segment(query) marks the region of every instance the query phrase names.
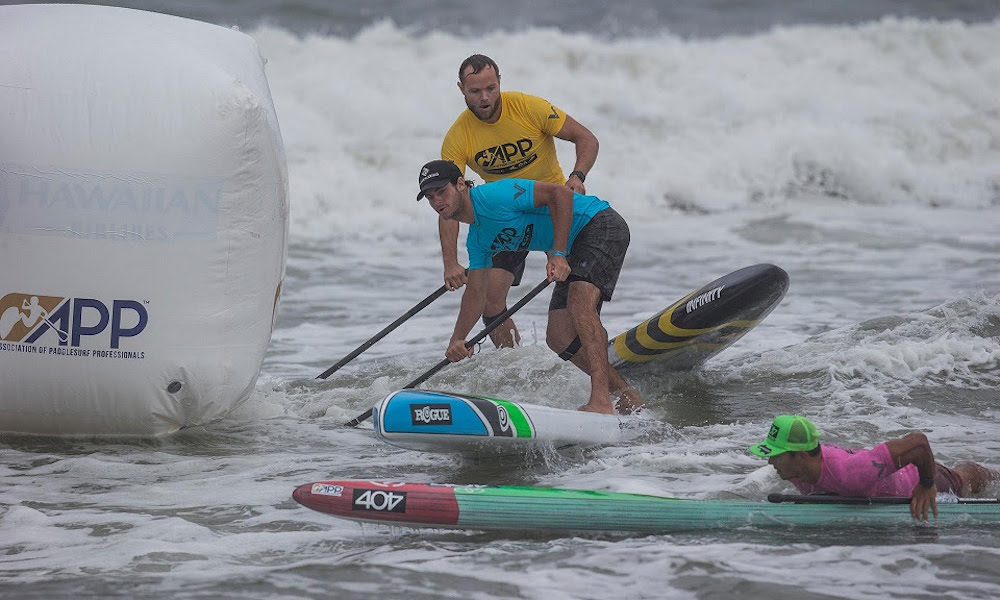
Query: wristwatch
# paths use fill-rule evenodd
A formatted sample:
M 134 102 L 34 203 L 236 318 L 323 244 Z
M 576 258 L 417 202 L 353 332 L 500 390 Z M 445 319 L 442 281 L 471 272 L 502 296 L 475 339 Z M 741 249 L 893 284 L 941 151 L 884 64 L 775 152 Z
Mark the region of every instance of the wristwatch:
M 584 183 L 586 179 L 586 175 L 581 171 L 577 170 L 575 170 L 570 173 L 569 177 L 576 176 L 578 177 L 582 184 L 583 183 Z

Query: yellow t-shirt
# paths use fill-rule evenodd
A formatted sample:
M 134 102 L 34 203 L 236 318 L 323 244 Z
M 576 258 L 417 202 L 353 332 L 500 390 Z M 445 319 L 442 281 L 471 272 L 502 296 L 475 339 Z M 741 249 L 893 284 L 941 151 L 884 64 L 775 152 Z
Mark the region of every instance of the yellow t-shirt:
M 487 182 L 513 177 L 550 182 L 561 185 L 566 181 L 557 159 L 554 138 L 565 122 L 567 114 L 542 98 L 514 91 L 501 93 L 502 110 L 500 119 L 495 123 L 484 123 L 470 110 L 465 110 L 456 120 L 444 138 L 441 153 L 442 159 L 453 161 L 464 174 L 467 165 Z

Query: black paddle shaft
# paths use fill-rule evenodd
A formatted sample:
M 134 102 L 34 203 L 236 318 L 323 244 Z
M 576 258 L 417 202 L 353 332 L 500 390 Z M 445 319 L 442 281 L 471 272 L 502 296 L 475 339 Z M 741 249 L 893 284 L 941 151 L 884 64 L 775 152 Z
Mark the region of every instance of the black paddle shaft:
M 912 498 L 906 497 L 863 497 L 828 495 L 791 495 L 772 493 L 767 496 L 768 502 L 777 503 L 820 504 L 849 504 L 853 505 L 898 504 L 910 504 Z M 993 498 L 959 498 L 953 503 L 962 504 L 998 504 L 1000 500 Z
M 430 304 L 447 291 L 447 286 L 443 285 L 435 291 L 409 310 L 396 320 L 335 364 L 319 375 L 316 379 L 325 379 L 362 353 L 418 312 Z
M 828 495 L 789 495 L 773 493 L 767 496 L 768 502 L 775 503 L 820 504 L 846 504 L 859 505 L 882 504 L 909 504 L 911 500 L 909 497 L 863 497 Z
M 552 282 L 547 279 L 540 283 L 506 311 L 497 317 L 485 328 L 465 344 L 469 349 L 484 339 L 495 329 L 547 287 Z M 445 358 L 418 378 L 406 385 L 403 389 L 413 388 L 422 383 L 448 365 L 451 361 Z M 373 409 L 370 408 L 364 413 L 348 422 L 347 426 L 354 427 L 372 416 Z

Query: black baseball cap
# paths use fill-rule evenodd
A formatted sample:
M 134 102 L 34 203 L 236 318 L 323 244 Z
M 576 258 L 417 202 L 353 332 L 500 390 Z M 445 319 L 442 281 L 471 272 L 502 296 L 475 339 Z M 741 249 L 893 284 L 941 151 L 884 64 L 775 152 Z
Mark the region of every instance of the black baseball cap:
M 452 161 L 440 160 L 434 160 L 425 164 L 420 171 L 418 179 L 420 191 L 415 199 L 419 201 L 423 198 L 427 190 L 441 188 L 449 183 L 453 183 L 463 176 L 461 171 Z

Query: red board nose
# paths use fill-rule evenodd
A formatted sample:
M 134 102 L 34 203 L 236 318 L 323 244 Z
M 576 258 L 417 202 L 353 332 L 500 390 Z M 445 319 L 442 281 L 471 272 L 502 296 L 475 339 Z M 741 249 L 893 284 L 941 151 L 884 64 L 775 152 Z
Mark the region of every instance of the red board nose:
M 353 480 L 331 480 L 300 485 L 293 492 L 292 496 L 294 500 L 310 509 L 345 518 L 387 522 L 402 521 L 429 525 L 448 526 L 457 525 L 459 520 L 459 507 L 453 486 Z

